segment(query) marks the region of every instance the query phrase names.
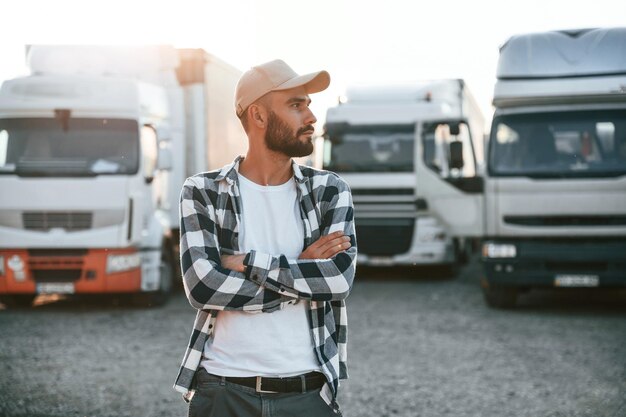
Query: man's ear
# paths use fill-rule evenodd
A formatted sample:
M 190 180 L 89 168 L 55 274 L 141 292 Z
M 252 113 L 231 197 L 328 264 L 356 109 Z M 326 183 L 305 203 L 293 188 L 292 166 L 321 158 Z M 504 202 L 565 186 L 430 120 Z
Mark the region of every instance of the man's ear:
M 262 106 L 257 104 L 251 104 L 248 110 L 248 114 L 249 120 L 253 123 L 259 128 L 265 128 L 267 120 L 267 113 L 266 109 Z

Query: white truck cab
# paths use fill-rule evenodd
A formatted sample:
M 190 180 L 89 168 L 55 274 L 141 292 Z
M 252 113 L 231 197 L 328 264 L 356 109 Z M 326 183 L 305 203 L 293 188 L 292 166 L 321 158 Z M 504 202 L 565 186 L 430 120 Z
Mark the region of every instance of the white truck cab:
M 89 46 L 32 46 L 28 56 L 32 75 L 4 82 L 0 91 L 0 262 L 0 301 L 27 305 L 39 294 L 130 294 L 136 299 L 158 304 L 165 300 L 178 269 L 178 199 L 184 178 L 197 172 L 218 167 L 235 157 L 246 145 L 231 102 L 240 72 L 200 50 L 180 50 L 167 46 L 125 47 Z
M 455 204 L 454 196 L 441 191 L 441 184 L 461 194 L 480 192 L 481 181 L 478 175 L 482 153 L 483 118 L 465 83 L 461 80 L 435 80 L 410 84 L 348 88 L 346 101 L 328 110 L 326 117 L 323 168 L 337 172 L 347 181 L 351 188 L 355 206 L 355 219 L 359 248 L 359 264 L 364 265 L 437 265 L 454 266 L 462 259 L 467 246 L 466 241 L 457 239 L 439 219 L 437 212 Z M 464 166 L 455 165 L 459 162 L 450 158 L 447 146 L 451 142 L 463 142 Z M 482 216 L 479 206 L 466 216 Z M 463 221 L 475 222 L 476 218 Z
M 513 37 L 501 47 L 493 103 L 496 108 L 487 147 L 484 204 L 484 240 L 482 250 L 484 273 L 482 284 L 486 302 L 492 307 L 513 307 L 520 292 L 535 287 L 555 288 L 586 287 L 626 287 L 626 29 L 586 29 L 528 34 Z M 472 211 L 475 202 L 469 198 L 459 201 L 459 209 Z M 458 212 L 442 216 L 451 224 L 462 215 Z M 460 227 L 454 232 L 463 233 Z
M 5 82 L 0 93 L 0 183 L 3 196 L 0 206 L 0 245 L 7 267 L 3 290 L 27 299 L 41 293 L 156 291 L 163 285 L 171 286 L 171 278 L 160 281 L 161 269 L 166 270 L 171 265 L 161 265 L 163 228 L 169 227 L 158 214 L 163 177 L 169 167 L 158 162 L 159 140 L 157 133 L 167 126 L 167 102 L 164 91 L 155 86 L 117 78 L 42 76 L 18 78 Z

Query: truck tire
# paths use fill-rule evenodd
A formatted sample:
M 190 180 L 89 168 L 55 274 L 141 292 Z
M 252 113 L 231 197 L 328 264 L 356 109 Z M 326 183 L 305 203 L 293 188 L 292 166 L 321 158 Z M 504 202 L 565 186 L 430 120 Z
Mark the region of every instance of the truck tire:
M 20 308 L 30 307 L 36 296 L 35 294 L 20 294 L 18 295 L 8 295 L 0 297 L 0 303 L 4 304 L 5 306 L 10 308 L 15 307 L 22 307 Z
M 503 309 L 510 309 L 515 307 L 518 295 L 518 289 L 514 287 L 497 287 L 491 286 L 487 288 L 483 288 L 483 293 L 484 299 L 487 305 L 492 308 Z
M 463 266 L 467 265 L 471 256 L 471 242 L 466 239 L 462 243 L 458 238 L 454 238 L 454 245 L 455 259 L 459 266 Z

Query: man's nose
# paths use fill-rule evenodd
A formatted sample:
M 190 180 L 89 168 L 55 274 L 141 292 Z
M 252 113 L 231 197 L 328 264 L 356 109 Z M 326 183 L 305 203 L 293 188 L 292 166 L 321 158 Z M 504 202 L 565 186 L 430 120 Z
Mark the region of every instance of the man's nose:
M 307 110 L 307 114 L 304 123 L 307 124 L 315 124 L 317 120 L 317 119 L 309 107 Z

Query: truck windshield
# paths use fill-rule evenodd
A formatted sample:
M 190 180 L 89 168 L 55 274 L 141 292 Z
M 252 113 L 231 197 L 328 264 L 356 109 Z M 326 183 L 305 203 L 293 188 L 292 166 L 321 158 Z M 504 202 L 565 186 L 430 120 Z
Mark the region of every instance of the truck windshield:
M 327 136 L 324 146 L 324 169 L 340 172 L 412 172 L 414 168 L 414 153 L 415 129 L 414 125 L 372 125 L 370 126 L 350 126 L 338 133 Z
M 134 120 L 90 118 L 69 118 L 63 121 L 55 118 L 13 118 L 0 120 L 0 174 L 16 174 L 22 176 L 82 176 L 134 174 L 138 171 L 139 157 L 138 123 Z
M 489 171 L 492 176 L 526 176 L 540 178 L 569 177 L 605 177 L 626 175 L 626 110 L 595 110 L 593 111 L 574 111 L 543 113 L 502 115 L 494 118 L 490 139 Z

